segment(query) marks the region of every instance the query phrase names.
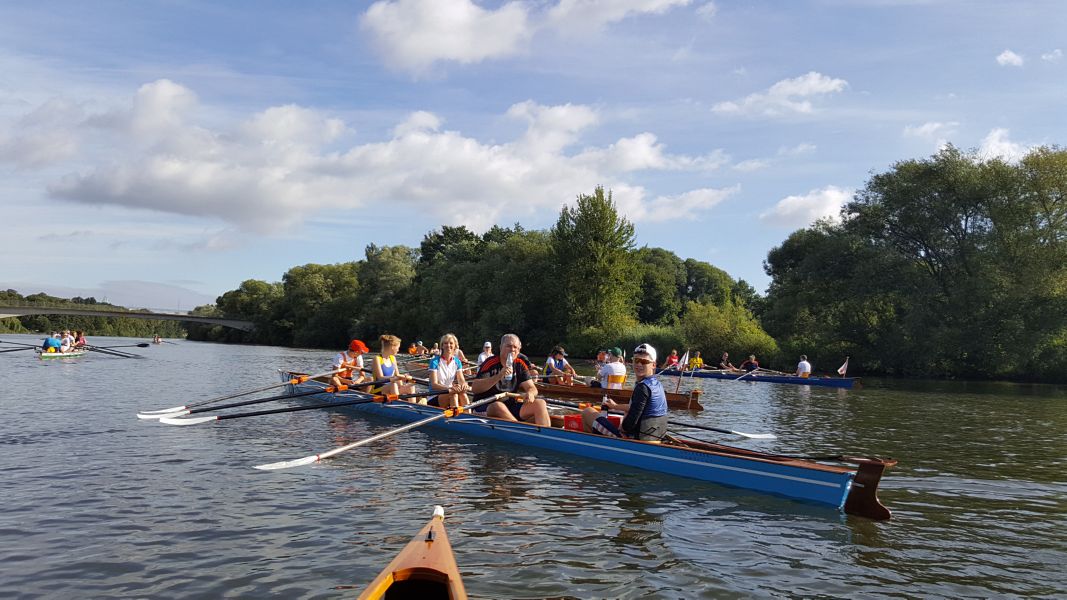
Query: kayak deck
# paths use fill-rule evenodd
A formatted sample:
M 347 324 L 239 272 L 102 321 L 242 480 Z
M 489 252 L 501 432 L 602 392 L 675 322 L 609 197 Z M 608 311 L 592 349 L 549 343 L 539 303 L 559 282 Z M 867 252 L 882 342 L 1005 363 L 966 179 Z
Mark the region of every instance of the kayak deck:
M 360 600 L 394 599 L 407 598 L 433 600 L 438 599 L 463 600 L 467 597 L 460 573 L 443 523 L 444 513 L 442 507 L 436 506 L 433 516 L 402 550 L 378 575 L 359 596 Z

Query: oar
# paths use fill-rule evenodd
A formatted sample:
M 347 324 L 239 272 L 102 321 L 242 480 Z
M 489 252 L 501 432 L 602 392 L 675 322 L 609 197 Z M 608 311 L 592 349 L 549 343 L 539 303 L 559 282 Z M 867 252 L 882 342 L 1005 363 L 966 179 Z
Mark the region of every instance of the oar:
M 5 343 L 15 345 L 23 346 L 32 348 L 36 348 L 40 346 L 40 344 L 34 345 L 15 342 L 13 342 L 5 340 L 0 340 L 0 343 Z
M 370 437 L 320 454 L 316 454 L 297 459 L 255 466 L 256 469 L 265 470 L 276 470 L 311 464 L 352 449 L 411 430 L 436 421 L 454 416 L 453 410 L 448 409 L 439 414 Z M 509 395 L 509 393 L 503 392 L 465 406 L 462 410 L 468 410 L 475 407 L 497 401 Z
M 94 346 L 90 346 L 86 345 L 81 347 L 87 350 L 122 358 L 134 358 L 141 359 L 145 357 L 139 355 L 106 349 L 98 348 Z
M 761 370 L 761 369 L 762 368 L 759 367 L 747 372 L 733 380 L 734 381 L 738 381 L 743 378 L 749 375 Z
M 417 378 L 406 374 L 397 373 L 396 376 L 402 379 L 407 379 L 419 384 L 428 386 L 432 385 L 428 379 Z M 374 370 L 367 368 L 361 368 L 361 371 L 367 373 L 374 374 Z
M 736 435 L 752 439 L 777 439 L 777 435 L 766 433 L 755 434 L 706 426 L 690 423 L 668 420 L 668 425 L 679 427 L 686 427 L 711 431 L 721 433 Z M 580 409 L 579 405 L 574 403 L 547 398 L 545 398 L 546 403 L 577 409 Z M 622 415 L 626 414 L 619 411 L 609 411 L 609 414 Z
M 38 348 L 35 346 L 28 346 L 24 347 L 17 348 L 0 350 L 0 353 L 4 353 L 22 351 L 29 350 Z
M 280 387 L 287 385 L 296 385 L 309 380 L 334 374 L 340 371 L 339 368 L 328 371 L 312 375 L 301 375 L 285 381 L 256 389 L 234 393 L 229 395 L 200 401 L 185 405 L 170 408 L 141 411 L 137 416 L 142 419 L 153 419 L 183 410 L 215 403 Z
M 349 390 L 355 391 L 357 388 L 381 385 L 390 381 L 387 379 L 347 386 L 343 385 L 336 390 L 331 386 L 324 389 L 313 390 L 294 394 L 284 394 L 262 398 L 243 401 L 215 406 L 182 410 L 171 413 L 148 415 L 141 418 L 154 418 L 159 419 L 180 417 L 185 415 L 222 410 L 242 406 L 265 403 L 272 401 L 311 395 L 324 391 L 342 391 Z
M 351 400 L 314 405 L 307 405 L 226 415 L 216 415 L 204 417 L 181 418 L 177 417 L 163 417 L 159 419 L 160 423 L 171 425 L 194 425 L 209 422 L 241 418 L 319 409 L 380 401 L 378 397 L 358 392 L 354 392 L 359 395 L 355 400 Z M 287 397 L 294 398 L 323 393 L 336 393 L 340 390 L 334 390 L 332 385 L 326 388 L 292 395 Z
M 117 348 L 134 347 L 147 348 L 151 345 L 148 343 L 137 343 L 139 344 L 122 345 L 101 347 L 99 346 L 92 346 L 93 348 L 102 349 L 113 349 Z

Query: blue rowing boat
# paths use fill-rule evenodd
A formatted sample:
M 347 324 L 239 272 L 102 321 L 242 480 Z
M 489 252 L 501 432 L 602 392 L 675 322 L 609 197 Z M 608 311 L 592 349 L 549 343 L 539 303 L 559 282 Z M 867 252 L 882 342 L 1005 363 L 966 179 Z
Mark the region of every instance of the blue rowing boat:
M 682 372 L 675 369 L 667 369 L 658 374 L 662 375 L 717 379 L 789 384 L 818 386 L 851 389 L 857 378 L 845 377 L 823 377 L 813 376 L 805 378 L 792 375 L 783 375 L 757 371 L 749 374 L 725 371 L 709 370 L 686 371 Z
M 462 413 L 457 416 L 438 420 L 427 425 L 483 438 L 489 438 L 509 444 L 519 444 L 653 471 L 767 493 L 831 506 L 846 513 L 878 520 L 889 519 L 892 513 L 878 500 L 877 489 L 884 470 L 896 464 L 894 459 L 836 457 L 838 462 L 852 464 L 826 464 L 801 458 L 777 455 L 717 444 L 679 439 L 670 436 L 660 443 L 614 438 L 554 427 L 546 427 L 491 418 L 471 413 Z M 371 401 L 346 406 L 356 412 L 376 415 L 403 422 L 413 422 L 441 414 L 441 408 L 399 401 L 381 402 Z M 349 402 L 367 396 L 358 392 L 324 393 L 307 396 L 325 402 Z M 326 389 L 328 382 L 309 380 L 287 386 L 291 393 L 303 393 Z M 301 373 L 281 372 L 282 379 L 289 382 L 299 377 Z

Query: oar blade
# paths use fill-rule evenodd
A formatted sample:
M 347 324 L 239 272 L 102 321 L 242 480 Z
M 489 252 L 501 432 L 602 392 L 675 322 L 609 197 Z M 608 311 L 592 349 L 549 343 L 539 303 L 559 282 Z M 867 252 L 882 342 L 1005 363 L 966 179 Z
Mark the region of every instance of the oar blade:
M 303 458 L 260 465 L 255 466 L 254 468 L 260 470 L 279 470 L 312 464 L 320 460 L 320 455 L 312 455 Z
M 169 416 L 173 414 L 187 409 L 187 406 L 178 406 L 165 409 L 137 412 L 137 418 L 146 420 L 157 419 L 162 417 Z
M 189 418 L 184 418 L 165 416 L 159 419 L 159 422 L 170 425 L 177 425 L 181 426 L 188 425 L 194 425 L 219 420 L 218 416 L 197 417 Z
M 762 433 L 756 434 L 734 431 L 729 432 L 743 437 L 751 439 L 772 440 L 778 439 L 775 434 L 767 433 Z

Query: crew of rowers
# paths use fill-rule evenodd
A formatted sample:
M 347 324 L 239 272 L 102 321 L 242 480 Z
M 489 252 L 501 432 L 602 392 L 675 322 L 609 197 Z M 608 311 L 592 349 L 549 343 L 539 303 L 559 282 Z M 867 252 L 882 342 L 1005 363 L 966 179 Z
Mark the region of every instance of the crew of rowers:
M 44 340 L 41 347 L 41 351 L 47 353 L 65 353 L 70 352 L 82 347 L 86 346 L 87 342 L 83 331 L 64 330 L 63 332 L 54 332 Z
M 519 395 L 473 407 L 473 412 L 500 419 L 551 427 L 547 402 L 539 397 L 536 382 L 540 377 L 536 368 L 522 352 L 522 342 L 516 334 L 506 334 L 500 339 L 499 354 L 494 354 L 491 342 L 485 342 L 471 380 L 464 375 L 464 361 L 456 335 L 444 334 L 434 347 L 438 352 L 429 351 L 428 381 L 432 396 L 415 395 L 414 378 L 401 372 L 397 357 L 402 342 L 398 337 L 387 333 L 379 337 L 380 353 L 370 359 L 369 367 L 362 356 L 370 351 L 362 340 L 352 340 L 346 350 L 337 354 L 333 360 L 334 374 L 330 382 L 336 387 L 375 383 L 367 391 L 377 395 L 395 396 L 415 402 L 446 408 L 462 407 L 502 392 Z M 582 415 L 586 432 L 658 442 L 666 435 L 667 415 L 666 395 L 655 375 L 657 352 L 650 344 L 642 344 L 634 350 L 633 366 L 637 382 L 629 404 L 620 404 L 606 397 L 601 408 L 586 408 Z M 598 359 L 598 374 L 602 387 L 621 389 L 627 375 L 622 350 L 617 347 L 602 351 Z M 555 346 L 546 361 L 546 378 L 562 382 L 572 380 L 577 374 L 567 360 L 563 347 Z M 607 409 L 626 412 L 619 429 L 607 417 Z M 417 341 L 411 348 L 418 350 L 422 343 Z
M 711 367 L 704 364 L 700 351 L 696 351 L 693 357 L 689 359 L 688 364 L 684 365 L 679 365 L 680 360 L 677 354 L 677 350 L 672 350 L 664 364 L 664 369 L 670 368 L 693 371 L 707 369 L 740 373 L 747 373 L 762 369 L 755 355 L 749 355 L 747 359 L 736 366 L 731 363 L 728 352 L 724 352 L 717 367 Z M 792 375 L 803 378 L 811 377 L 812 367 L 805 355 L 801 355 L 796 370 Z

